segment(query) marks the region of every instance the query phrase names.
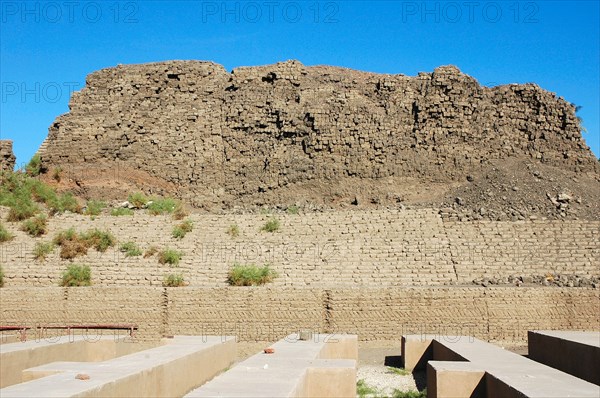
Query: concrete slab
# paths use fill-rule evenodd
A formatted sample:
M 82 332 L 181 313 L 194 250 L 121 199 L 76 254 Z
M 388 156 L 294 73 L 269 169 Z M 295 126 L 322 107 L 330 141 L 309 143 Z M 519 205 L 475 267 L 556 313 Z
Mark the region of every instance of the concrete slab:
M 528 331 L 528 342 L 529 358 L 600 386 L 600 332 L 568 331 Z
M 299 341 L 294 334 L 270 346 L 276 351 L 272 354 L 259 353 L 238 364 L 233 368 L 201 387 L 187 394 L 186 398 L 203 397 L 326 397 L 356 396 L 356 361 L 358 357 L 357 335 L 339 335 L 333 336 L 315 333 L 310 341 Z
M 600 387 L 553 368 L 539 363 L 475 338 L 467 336 L 404 336 L 409 346 L 411 340 L 421 341 L 431 341 L 432 360 L 453 361 L 465 361 L 463 366 L 460 370 L 484 371 L 486 375 L 485 383 L 486 395 L 490 397 L 538 397 L 542 398 L 555 397 L 600 397 Z M 436 395 L 428 387 L 428 396 L 460 396 L 459 391 L 441 391 L 437 388 Z M 441 363 L 435 363 L 434 367 L 440 367 Z M 455 388 L 459 389 L 458 383 Z
M 106 360 L 152 347 L 147 343 L 135 343 L 130 340 L 123 340 L 108 336 L 91 338 L 78 335 L 62 335 L 40 339 L 9 343 L 0 345 L 0 388 L 22 382 L 22 371 L 28 368 L 59 360 L 92 362 Z
M 34 396 L 57 397 L 121 397 L 125 396 L 148 397 L 164 397 L 181 396 L 210 379 L 231 364 L 235 358 L 235 339 L 231 337 L 224 338 L 216 337 L 177 336 L 171 339 L 163 339 L 161 346 L 143 351 L 98 363 L 64 361 L 45 364 L 26 370 L 23 377 L 32 380 L 24 383 L 14 385 L 0 390 L 0 397 L 30 397 Z M 79 373 L 90 377 L 85 380 L 76 379 Z

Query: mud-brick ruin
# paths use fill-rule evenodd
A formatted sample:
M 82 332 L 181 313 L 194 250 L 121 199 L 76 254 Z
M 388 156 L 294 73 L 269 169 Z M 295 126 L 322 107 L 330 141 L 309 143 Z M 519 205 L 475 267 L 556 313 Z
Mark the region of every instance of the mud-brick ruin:
M 289 205 L 301 201 L 327 206 L 355 201 L 378 205 L 395 205 L 400 201 L 449 201 L 432 188 L 455 186 L 477 176 L 495 178 L 505 168 L 507 161 L 516 161 L 515 169 L 540 165 L 539 174 L 555 166 L 563 173 L 598 174 L 598 162 L 583 141 L 573 105 L 533 84 L 484 87 L 451 65 L 414 77 L 368 73 L 333 67 L 306 67 L 295 61 L 260 67 L 235 68 L 230 74 L 222 66 L 207 62 L 179 61 L 109 68 L 88 75 L 86 87 L 72 96 L 69 113 L 57 118 L 39 152 L 47 169 L 59 166 L 76 174 L 77 186 L 90 195 L 122 195 L 137 187 L 178 196 L 194 205 L 211 211 L 247 204 Z M 549 205 L 545 192 L 534 192 L 534 198 L 524 198 L 525 192 L 510 193 L 510 199 L 518 213 L 535 213 Z M 487 207 L 503 219 L 510 219 L 513 214 L 499 214 L 508 202 L 498 203 L 488 198 L 477 203 L 490 202 Z M 104 189 L 107 179 L 114 181 L 110 189 Z M 578 189 L 581 182 L 565 188 Z M 527 178 L 536 180 L 532 169 Z
M 531 83 L 487 87 L 450 65 L 414 77 L 369 73 L 328 66 L 307 67 L 295 60 L 266 66 L 237 68 L 230 72 L 212 62 L 174 61 L 140 65 L 121 65 L 89 74 L 85 87 L 71 98 L 69 112 L 56 118 L 39 150 L 42 174 L 39 178 L 62 192 L 72 192 L 85 208 L 87 200 L 104 200 L 109 206 L 96 216 L 68 213 L 50 216 L 46 235 L 32 239 L 16 222 L 6 222 L 8 209 L 0 207 L 0 218 L 13 239 L 0 245 L 0 260 L 4 274 L 0 324 L 39 329 L 40 325 L 134 325 L 138 340 L 155 343 L 166 336 L 191 335 L 236 336 L 239 342 L 273 342 L 299 331 L 357 336 L 358 344 L 383 341 L 400 344 L 401 337 L 453 335 L 473 336 L 483 351 L 490 349 L 488 342 L 509 347 L 526 345 L 528 330 L 599 331 L 600 323 L 600 164 L 586 144 L 572 103 Z M 104 252 L 91 250 L 74 260 L 64 260 L 57 248 L 41 260 L 35 256 L 36 247 L 71 227 L 79 233 L 96 229 L 112 233 L 118 243 Z M 187 204 L 194 229 L 182 238 L 171 233 L 180 222 L 167 215 L 154 216 L 142 207 L 127 216 L 112 216 L 111 209 L 128 207 L 127 196 L 135 191 L 158 197 L 175 197 Z M 229 272 L 235 264 L 268 264 L 278 276 L 264 286 L 240 287 L 228 284 Z M 59 288 L 63 271 L 72 262 L 91 266 L 92 287 Z M 168 247 L 182 254 L 178 266 L 160 263 L 155 255 L 126 256 L 119 246 L 127 242 L 134 242 L 143 253 Z M 1 170 L 15 167 L 10 142 L 0 141 Z M 163 287 L 165 276 L 176 272 L 186 280 L 183 287 Z M 433 370 L 441 378 L 452 366 L 440 361 Z M 276 232 L 264 231 L 264 224 L 275 218 L 280 222 Z M 445 347 L 460 354 L 472 346 Z M 428 346 L 447 343 L 427 337 Z M 424 345 L 416 342 L 417 360 Z M 586 338 L 566 333 L 573 341 Z M 477 352 L 474 362 L 487 360 Z
M 13 171 L 15 164 L 16 158 L 13 153 L 13 142 L 9 140 L 0 140 L 0 172 L 5 171 Z

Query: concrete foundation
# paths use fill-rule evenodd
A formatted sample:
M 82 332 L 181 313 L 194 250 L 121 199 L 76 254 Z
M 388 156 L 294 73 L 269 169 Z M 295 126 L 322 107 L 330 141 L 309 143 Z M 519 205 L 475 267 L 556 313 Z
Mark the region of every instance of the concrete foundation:
M 403 336 L 402 353 L 405 365 L 410 369 L 416 369 L 417 365 L 429 361 L 427 367 L 428 397 L 500 397 L 504 398 L 519 397 L 600 397 L 600 387 L 553 368 L 544 365 L 475 338 L 467 336 L 441 336 L 411 335 Z
M 147 397 L 164 397 L 181 396 L 206 382 L 233 363 L 236 353 L 235 338 L 181 336 L 161 340 L 161 346 L 97 363 L 85 362 L 55 362 L 47 363 L 53 356 L 47 355 L 46 364 L 22 370 L 21 378 L 24 382 L 0 389 L 0 397 L 30 397 L 34 396 L 57 397 L 122 397 L 126 396 Z M 82 358 L 82 352 L 88 350 L 97 343 L 84 342 L 67 346 L 63 343 L 45 344 L 58 352 L 79 351 Z M 0 348 L 13 348 L 11 343 Z M 16 377 L 13 370 L 12 378 Z M 15 352 L 20 351 L 14 347 Z
M 528 331 L 528 344 L 529 358 L 600 386 L 600 332 L 562 331 Z
M 271 354 L 259 353 L 238 364 L 233 368 L 210 382 L 186 395 L 187 398 L 204 397 L 350 397 L 356 395 L 356 361 L 358 357 L 357 335 L 334 335 L 314 334 L 311 340 L 305 341 L 298 340 L 296 335 L 290 335 L 271 346 L 275 352 Z

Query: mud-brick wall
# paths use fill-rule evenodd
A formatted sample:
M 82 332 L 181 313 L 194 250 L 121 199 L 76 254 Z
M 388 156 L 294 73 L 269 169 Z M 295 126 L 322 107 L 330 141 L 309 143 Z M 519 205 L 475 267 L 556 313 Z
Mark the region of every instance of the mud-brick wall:
M 470 335 L 486 340 L 510 344 L 525 342 L 527 329 L 600 330 L 600 290 L 590 288 L 445 287 L 417 288 L 310 289 L 289 287 L 173 288 L 145 287 L 108 287 L 64 288 L 0 288 L 0 324 L 27 326 L 82 324 L 135 323 L 139 326 L 138 338 L 156 339 L 163 335 L 185 334 L 192 335 L 236 335 L 243 341 L 273 341 L 304 328 L 324 333 L 357 333 L 361 340 L 398 340 L 402 334 L 428 333 L 450 335 Z
M 10 140 L 0 140 L 0 172 L 5 171 L 13 171 L 15 164 L 16 158 L 13 152 L 13 142 Z

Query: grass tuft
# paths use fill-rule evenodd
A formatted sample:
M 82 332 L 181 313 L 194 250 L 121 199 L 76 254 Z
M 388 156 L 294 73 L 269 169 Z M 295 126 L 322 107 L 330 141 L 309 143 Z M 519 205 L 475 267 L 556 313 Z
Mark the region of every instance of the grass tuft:
M 165 287 L 180 287 L 185 286 L 185 282 L 183 276 L 180 274 L 168 274 L 170 275 L 165 276 L 163 283 L 164 288 Z
M 139 192 L 135 192 L 135 193 L 129 195 L 127 201 L 137 209 L 141 209 L 145 207 L 149 200 L 143 193 Z
M 119 249 L 121 252 L 125 253 L 126 257 L 134 257 L 142 255 L 142 250 L 133 242 L 128 242 L 121 244 L 121 245 Z
M 149 214 L 154 215 L 173 214 L 180 204 L 177 200 L 170 198 L 163 198 L 159 199 L 155 199 L 147 206 Z
M 173 237 L 179 239 L 183 239 L 186 235 L 188 233 L 192 231 L 193 229 L 193 225 L 192 221 L 188 219 L 182 223 L 174 227 L 172 234 Z
M 11 241 L 13 238 L 14 240 L 14 235 L 13 235 L 6 229 L 2 223 L 0 223 L 0 243 Z
M 21 229 L 26 232 L 33 237 L 38 237 L 46 234 L 48 221 L 46 215 L 39 215 L 35 217 L 30 219 L 23 222 Z
M 178 251 L 172 249 L 166 248 L 158 253 L 158 260 L 160 264 L 169 264 L 174 266 L 178 265 L 182 257 L 182 253 Z
M 261 267 L 252 264 L 242 265 L 236 263 L 233 268 L 229 271 L 227 282 L 233 286 L 256 286 L 265 284 L 271 282 L 278 276 L 276 272 L 270 268 L 268 263 Z
M 364 379 L 359 379 L 356 384 L 356 388 L 357 396 L 361 398 L 363 398 L 369 395 L 378 395 L 379 391 L 375 388 L 367 384 Z
M 261 229 L 262 231 L 271 232 L 276 232 L 280 227 L 280 223 L 278 219 L 274 217 L 269 219 Z
M 42 170 L 41 157 L 37 154 L 35 154 L 28 163 L 25 168 L 26 174 L 30 176 L 31 177 L 35 177 L 39 176 Z
M 232 237 L 238 237 L 240 233 L 240 230 L 237 224 L 233 224 L 231 225 L 230 225 L 227 231 L 228 234 Z
M 83 265 L 71 264 L 63 274 L 60 286 L 66 287 L 85 286 L 91 286 L 91 270 L 89 266 Z
M 132 209 L 126 208 L 113 208 L 111 212 L 111 216 L 131 216 L 135 213 L 134 212 Z
M 98 216 L 106 206 L 106 204 L 101 201 L 91 200 L 87 202 L 86 206 L 85 215 L 96 216 Z
M 38 242 L 35 247 L 33 252 L 34 256 L 34 258 L 38 261 L 44 261 L 50 253 L 54 251 L 55 245 L 51 242 L 42 243 L 44 242 Z

